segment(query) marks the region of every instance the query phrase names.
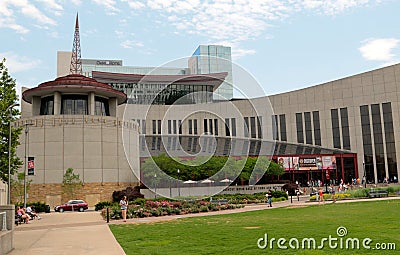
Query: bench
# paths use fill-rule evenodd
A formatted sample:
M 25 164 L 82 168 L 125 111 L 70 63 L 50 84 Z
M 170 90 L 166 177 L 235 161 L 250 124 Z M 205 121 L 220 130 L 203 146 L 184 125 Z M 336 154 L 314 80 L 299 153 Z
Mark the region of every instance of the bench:
M 210 199 L 210 202 L 214 204 L 228 204 L 228 199 L 215 199 L 217 200 Z
M 388 191 L 384 190 L 372 190 L 368 192 L 368 197 L 371 198 L 384 197 L 388 197 Z
M 15 217 L 15 225 L 17 225 L 17 226 L 25 222 L 24 218 L 23 220 L 21 216 L 21 215 L 16 214 Z

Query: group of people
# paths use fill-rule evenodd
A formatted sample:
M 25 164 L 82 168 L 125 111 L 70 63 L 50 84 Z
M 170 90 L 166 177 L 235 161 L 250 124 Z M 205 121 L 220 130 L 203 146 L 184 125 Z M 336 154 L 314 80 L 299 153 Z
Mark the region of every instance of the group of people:
M 27 224 L 31 223 L 30 222 L 30 220 L 37 218 L 39 221 L 41 218 L 35 211 L 33 207 L 29 206 L 25 208 L 18 206 L 16 209 L 16 215 Z

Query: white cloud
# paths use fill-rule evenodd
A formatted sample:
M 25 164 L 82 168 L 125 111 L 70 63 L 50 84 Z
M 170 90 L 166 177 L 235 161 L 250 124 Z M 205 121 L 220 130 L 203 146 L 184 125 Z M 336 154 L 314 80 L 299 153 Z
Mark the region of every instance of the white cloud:
M 399 47 L 400 40 L 395 38 L 379 38 L 377 39 L 369 39 L 362 42 L 363 44 L 359 49 L 360 52 L 363 57 L 367 60 L 377 61 L 381 61 L 389 63 L 391 63 L 394 61 L 395 55 L 392 51 L 397 48 Z
M 117 4 L 115 0 L 91 0 L 96 4 L 105 7 L 107 15 L 114 15 L 118 12 L 121 11 L 116 7 L 116 3 Z
M 45 7 L 45 8 L 53 13 L 58 16 L 60 16 L 61 15 L 63 10 L 64 10 L 61 4 L 58 3 L 54 0 L 36 0 L 37 2 L 41 2 Z
M 20 56 L 12 52 L 2 52 L 4 53 L 0 53 L 1 60 L 3 57 L 6 58 L 6 65 L 10 73 L 15 73 L 24 71 L 36 68 L 41 62 L 40 60 L 33 60 L 28 57 L 24 56 Z
M 0 28 L 8 28 L 13 30 L 18 33 L 23 34 L 25 34 L 29 32 L 29 29 L 16 23 L 15 19 L 13 18 L 8 18 L 10 17 L 2 18 L 0 15 Z
M 285 19 L 299 12 L 310 12 L 327 15 L 336 15 L 351 9 L 368 6 L 374 3 L 379 3 L 383 0 L 255 0 L 210 0 L 206 1 L 194 0 L 146 0 L 141 1 L 131 0 L 124 0 L 134 11 L 151 9 L 157 11 L 165 18 L 168 23 L 172 25 L 179 31 L 190 34 L 202 35 L 213 40 L 224 41 L 229 41 L 236 44 L 245 41 L 254 39 L 263 34 L 274 22 Z M 237 55 L 254 54 L 253 50 L 243 50 Z
M 0 25 L 0 27 L 8 27 L 13 29 L 20 33 L 26 33 L 28 29 L 24 29 L 21 25 L 17 24 L 15 17 L 18 17 L 19 12 L 24 16 L 36 20 L 39 24 L 46 25 L 56 25 L 56 22 L 54 20 L 47 16 L 34 5 L 27 0 L 2 0 L 0 3 L 0 19 L 3 15 L 2 21 L 7 23 Z M 42 0 L 46 2 L 50 2 L 52 1 L 46 0 Z
M 144 47 L 144 46 L 143 42 L 141 42 L 133 40 L 126 40 L 120 44 L 122 47 L 127 49 L 135 47 Z
M 82 0 L 70 0 L 70 3 L 71 1 L 74 5 L 79 6 L 82 4 Z
M 306 9 L 316 10 L 319 12 L 329 15 L 335 15 L 355 7 L 365 6 L 374 2 L 380 3 L 380 0 L 373 1 L 369 0 L 305 0 L 303 1 L 298 1 L 297 7 L 303 8 Z
M 140 1 L 130 0 L 122 0 L 122 2 L 127 2 L 130 8 L 135 9 L 133 10 L 141 9 L 145 7 L 145 4 L 144 3 Z

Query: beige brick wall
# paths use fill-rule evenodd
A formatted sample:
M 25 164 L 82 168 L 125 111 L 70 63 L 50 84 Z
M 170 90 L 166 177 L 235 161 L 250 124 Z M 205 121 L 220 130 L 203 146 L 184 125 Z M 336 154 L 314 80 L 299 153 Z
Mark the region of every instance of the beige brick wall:
M 130 186 L 135 187 L 140 184 L 136 182 L 128 183 L 120 183 L 110 182 L 108 183 L 87 183 L 83 185 L 76 191 L 76 195 L 73 197 L 67 197 L 63 195 L 62 184 L 31 184 L 29 189 L 27 203 L 36 202 L 43 202 L 50 205 L 50 206 L 53 211 L 54 206 L 58 205 L 62 203 L 66 202 L 71 199 L 82 199 L 89 203 L 90 208 L 100 201 L 112 201 L 112 192 L 117 191 L 123 190 Z M 18 202 L 18 198 L 14 196 L 12 199 L 13 202 Z

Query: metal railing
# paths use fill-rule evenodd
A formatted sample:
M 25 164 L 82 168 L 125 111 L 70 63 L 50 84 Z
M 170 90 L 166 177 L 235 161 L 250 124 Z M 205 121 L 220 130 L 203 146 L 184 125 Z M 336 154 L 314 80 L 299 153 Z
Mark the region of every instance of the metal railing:
M 0 215 L 2 215 L 2 229 L 0 230 L 4 231 L 7 231 L 7 227 L 6 216 L 6 212 L 0 212 Z

